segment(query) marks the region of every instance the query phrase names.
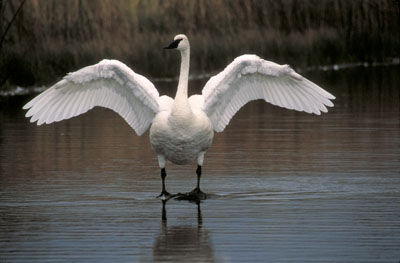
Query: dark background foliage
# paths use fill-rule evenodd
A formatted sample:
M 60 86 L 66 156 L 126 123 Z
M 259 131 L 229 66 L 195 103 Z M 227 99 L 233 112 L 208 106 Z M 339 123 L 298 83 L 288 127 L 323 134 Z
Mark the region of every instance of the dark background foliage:
M 0 0 L 0 86 L 19 85 L 23 86 L 51 84 L 66 73 L 87 65 L 96 63 L 104 58 L 113 58 L 123 61 L 139 73 L 145 74 L 151 78 L 177 76 L 179 68 L 173 64 L 180 60 L 173 52 L 165 52 L 162 48 L 178 33 L 186 33 L 191 41 L 192 53 L 191 73 L 217 72 L 237 56 L 246 53 L 256 54 L 266 59 L 281 63 L 288 63 L 295 67 L 354 62 L 379 62 L 399 56 L 400 44 L 400 2 L 392 0 L 286 0 L 281 1 L 269 0 L 245 0 L 239 1 L 219 0 L 60 0 Z

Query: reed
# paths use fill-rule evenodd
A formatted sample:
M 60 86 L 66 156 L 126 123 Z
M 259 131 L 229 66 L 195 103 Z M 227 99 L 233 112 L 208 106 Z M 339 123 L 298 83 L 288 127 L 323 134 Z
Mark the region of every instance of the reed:
M 180 59 L 170 52 L 164 52 L 162 48 L 176 33 L 186 33 L 191 41 L 192 49 L 191 73 L 201 73 L 220 70 L 235 57 L 244 53 L 253 53 L 280 63 L 288 63 L 295 67 L 358 61 L 380 61 L 392 57 L 399 57 L 400 43 L 400 2 L 391 0 L 303 0 L 245 0 L 241 1 L 219 0 L 72 0 L 66 1 L 52 0 L 27 0 L 4 39 L 0 53 L 0 81 L 6 79 L 7 85 L 36 85 L 51 84 L 67 72 L 95 63 L 104 58 L 114 58 L 123 61 L 135 70 L 152 78 L 176 76 L 180 67 L 172 66 Z M 4 31 L 22 0 L 2 0 L 0 4 L 0 35 Z

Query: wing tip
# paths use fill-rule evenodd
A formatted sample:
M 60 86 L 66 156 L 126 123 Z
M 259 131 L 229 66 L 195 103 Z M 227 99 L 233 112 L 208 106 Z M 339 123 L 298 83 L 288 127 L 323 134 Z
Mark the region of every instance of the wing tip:
M 27 110 L 31 108 L 33 106 L 29 104 L 32 104 L 29 102 L 22 107 L 23 110 Z

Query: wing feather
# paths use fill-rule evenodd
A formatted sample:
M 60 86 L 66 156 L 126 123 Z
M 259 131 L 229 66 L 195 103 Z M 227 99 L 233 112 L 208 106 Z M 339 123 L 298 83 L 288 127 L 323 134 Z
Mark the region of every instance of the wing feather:
M 293 104 L 293 97 L 291 97 L 290 92 L 291 94 L 290 86 L 288 84 L 287 79 L 283 80 L 283 88 L 281 90 L 281 95 L 284 99 L 284 107 L 288 108 L 289 109 L 294 109 Z
M 97 106 L 108 108 L 116 112 L 123 117 L 128 124 L 140 135 L 146 131 L 151 123 L 155 115 L 159 110 L 159 94 L 152 83 L 146 78 L 134 72 L 121 62 L 114 60 L 104 60 L 97 64 L 83 68 L 66 76 L 60 81 L 27 103 L 23 108 L 28 110 L 25 117 L 31 117 L 31 122 L 37 122 L 38 126 L 44 123 L 48 124 L 77 116 L 84 113 Z
M 290 109 L 312 113 L 319 115 L 323 112 L 327 112 L 327 107 L 333 107 L 332 101 L 335 97 L 312 82 L 306 79 L 297 73 L 287 65 L 281 65 L 268 61 L 262 59 L 254 55 L 244 55 L 237 58 L 222 71 L 207 82 L 202 92 L 202 109 L 209 117 L 213 125 L 215 131 L 219 132 L 223 131 L 235 113 L 243 106 L 250 101 L 259 99 L 263 99 L 271 104 Z

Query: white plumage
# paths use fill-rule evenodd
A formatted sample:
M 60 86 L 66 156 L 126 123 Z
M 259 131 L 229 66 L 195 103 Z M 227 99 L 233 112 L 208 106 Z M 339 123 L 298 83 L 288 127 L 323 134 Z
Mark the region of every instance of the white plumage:
M 153 149 L 157 152 L 163 184 L 162 197 L 169 197 L 164 185 L 166 159 L 178 164 L 184 164 L 196 159 L 198 166 L 197 172 L 198 180 L 197 188 L 191 193 L 202 199 L 207 196 L 199 190 L 199 184 L 205 151 L 211 146 L 214 132 L 222 132 L 236 112 L 249 101 L 262 99 L 280 107 L 317 114 L 327 111 L 326 105 L 332 108 L 334 96 L 298 74 L 287 65 L 280 65 L 260 58 L 254 55 L 243 55 L 237 58 L 222 71 L 207 82 L 200 95 L 187 96 L 190 50 L 188 38 L 182 34 L 176 36 L 171 44 L 166 48 L 180 50 L 182 59 L 178 88 L 174 99 L 167 96 L 160 96 L 153 84 L 146 78 L 134 72 L 124 64 L 115 60 L 104 60 L 97 64 L 83 68 L 66 76 L 62 80 L 27 103 L 23 108 L 29 110 L 26 115 L 39 125 L 68 119 L 86 112 L 96 106 L 108 108 L 118 113 L 141 136 L 151 125 L 150 138 Z
M 86 67 L 74 73 L 70 73 L 59 82 L 36 97 L 22 108 L 26 109 L 30 108 L 25 117 L 32 117 L 31 122 L 37 121 L 38 126 L 44 123 L 48 124 L 53 122 L 71 118 L 86 112 L 96 106 L 106 107 L 113 110 L 122 116 L 129 125 L 140 135 L 144 133 L 149 127 L 154 116 L 159 110 L 159 94 L 152 83 L 147 78 L 135 73 L 124 64 L 115 60 L 104 60 L 95 65 Z

